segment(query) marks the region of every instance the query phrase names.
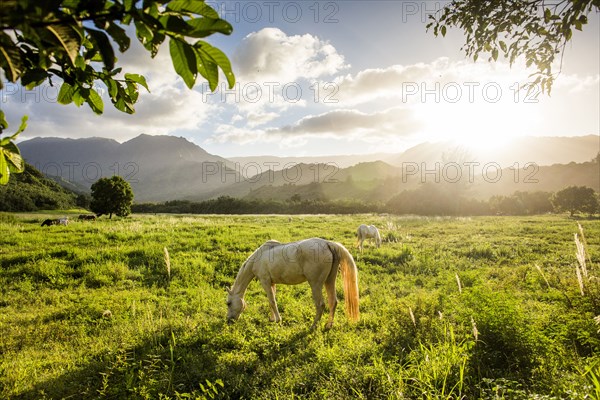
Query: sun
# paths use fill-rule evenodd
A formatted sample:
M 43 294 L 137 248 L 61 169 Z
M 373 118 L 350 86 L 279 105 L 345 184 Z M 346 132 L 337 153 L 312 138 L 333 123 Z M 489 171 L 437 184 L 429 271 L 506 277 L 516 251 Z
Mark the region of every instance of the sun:
M 509 101 L 500 101 L 496 103 L 465 103 L 445 104 L 441 103 L 431 104 L 425 104 L 415 107 L 416 114 L 423 123 L 423 131 L 428 141 L 449 141 L 468 149 L 475 155 L 492 153 L 510 144 L 516 138 L 532 134 L 539 119 L 535 108 Z

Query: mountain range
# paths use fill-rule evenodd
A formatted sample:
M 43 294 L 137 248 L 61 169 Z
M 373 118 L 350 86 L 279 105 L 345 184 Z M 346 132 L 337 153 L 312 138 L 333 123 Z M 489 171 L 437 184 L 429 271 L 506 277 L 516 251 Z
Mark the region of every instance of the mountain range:
M 592 135 L 577 137 L 525 137 L 508 146 L 490 151 L 474 151 L 449 141 L 437 143 L 422 143 L 401 153 L 351 156 L 289 157 L 241 157 L 227 159 L 210 153 L 185 139 L 171 136 L 152 136 L 143 134 L 124 143 L 104 138 L 71 139 L 55 138 L 36 138 L 18 143 L 25 160 L 48 175 L 81 192 L 89 191 L 90 185 L 102 176 L 121 175 L 131 183 L 137 202 L 157 202 L 176 199 L 201 200 L 223 196 L 246 198 L 287 200 L 292 197 L 306 199 L 357 199 L 383 202 L 400 191 L 414 188 L 422 183 L 439 181 L 457 183 L 457 174 L 462 174 L 461 183 L 468 179 L 469 189 L 475 198 L 499 194 L 508 194 L 515 190 L 537 190 L 554 191 L 570 184 L 590 185 L 600 192 L 599 165 L 589 162 L 600 153 L 600 136 Z

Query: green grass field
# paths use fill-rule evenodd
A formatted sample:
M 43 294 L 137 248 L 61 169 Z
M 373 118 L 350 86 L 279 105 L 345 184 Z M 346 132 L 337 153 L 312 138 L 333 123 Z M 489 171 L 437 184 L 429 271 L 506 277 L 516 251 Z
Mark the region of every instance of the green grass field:
M 46 214 L 2 214 L 0 220 L 2 236 L 0 282 L 0 398 L 119 398 L 370 399 L 452 399 L 599 398 L 600 335 L 594 319 L 600 312 L 600 225 L 597 220 L 582 220 L 590 258 L 582 297 L 577 279 L 574 234 L 578 232 L 577 221 L 562 216 L 454 218 L 426 218 L 366 215 L 346 216 L 170 216 L 138 215 L 124 219 L 73 222 L 68 226 L 39 227 Z M 269 323 L 267 298 L 257 281 L 251 283 L 246 298 L 249 306 L 235 325 L 226 325 L 226 286 L 231 285 L 243 261 L 266 240 L 292 241 L 316 236 L 341 242 L 353 252 L 359 271 L 361 319 L 356 325 L 347 321 L 341 300 L 333 328 L 309 330 L 315 312 L 308 285 L 278 286 L 277 292 L 282 324 Z M 368 244 L 362 256 L 354 248 L 356 227 L 362 222 L 379 226 L 385 242 L 379 250 Z M 164 247 L 170 255 L 170 275 L 166 267 Z M 344 298 L 338 277 L 338 299 Z

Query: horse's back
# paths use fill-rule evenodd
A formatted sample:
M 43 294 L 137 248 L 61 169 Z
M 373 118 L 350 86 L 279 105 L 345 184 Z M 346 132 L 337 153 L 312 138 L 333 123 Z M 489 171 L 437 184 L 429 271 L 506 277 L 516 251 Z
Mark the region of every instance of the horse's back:
M 328 266 L 331 267 L 333 260 L 333 255 L 329 249 L 327 240 L 317 238 L 313 238 L 284 244 L 274 241 L 267 242 L 258 249 L 256 257 L 253 261 L 253 269 L 256 276 L 268 278 L 274 283 L 296 284 L 301 283 L 307 280 L 312 280 L 314 276 L 326 273 L 322 270 Z

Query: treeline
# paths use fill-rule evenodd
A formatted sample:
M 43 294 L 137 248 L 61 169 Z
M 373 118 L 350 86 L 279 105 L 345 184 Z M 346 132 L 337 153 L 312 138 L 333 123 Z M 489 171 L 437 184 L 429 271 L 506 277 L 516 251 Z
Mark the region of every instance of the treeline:
M 169 201 L 162 203 L 145 203 L 133 204 L 131 212 L 138 213 L 183 213 L 206 214 L 347 214 L 377 212 L 382 212 L 382 205 L 349 200 L 338 201 L 306 200 L 299 201 L 251 200 L 222 196 L 218 198 L 199 202 L 180 200 Z
M 373 203 L 356 200 L 301 200 L 295 195 L 287 201 L 243 199 L 224 196 L 214 199 L 198 202 L 178 200 L 161 203 L 139 203 L 132 206 L 133 213 L 183 213 L 206 214 L 337 214 L 378 213 L 432 215 L 531 215 L 567 211 L 571 213 L 580 212 L 591 214 L 600 213 L 600 202 L 597 194 L 592 189 L 584 187 L 568 187 L 556 193 L 544 192 L 517 192 L 509 196 L 493 196 L 488 201 L 467 198 L 438 185 L 423 185 L 417 189 L 400 193 L 386 203 Z
M 509 196 L 493 196 L 487 200 L 480 200 L 467 197 L 448 185 L 425 184 L 416 189 L 404 191 L 390 199 L 385 206 L 386 211 L 395 214 L 438 215 L 527 215 L 544 214 L 550 212 L 560 212 L 566 210 L 553 202 L 555 193 L 541 191 L 531 192 L 525 192 L 517 191 Z

